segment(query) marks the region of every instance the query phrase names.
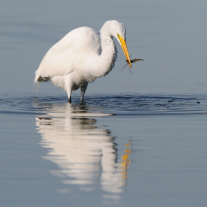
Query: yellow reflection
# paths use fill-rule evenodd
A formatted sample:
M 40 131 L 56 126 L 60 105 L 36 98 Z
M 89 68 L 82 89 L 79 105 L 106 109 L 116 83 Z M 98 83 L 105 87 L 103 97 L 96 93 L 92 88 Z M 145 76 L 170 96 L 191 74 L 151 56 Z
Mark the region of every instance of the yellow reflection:
M 104 199 L 120 200 L 120 195 L 123 191 L 123 183 L 127 178 L 127 167 L 130 162 L 129 156 L 131 153 L 130 149 L 131 145 L 127 146 L 121 161 L 121 168 L 119 163 L 117 163 L 117 150 L 116 143 L 114 143 L 114 137 L 110 135 L 110 131 L 103 126 L 97 125 L 95 117 L 100 116 L 105 116 L 111 114 L 93 113 L 89 113 L 84 107 L 81 109 L 73 109 L 70 104 L 64 104 L 62 105 L 51 105 L 46 108 L 46 115 L 36 117 L 36 124 L 38 133 L 41 135 L 41 146 L 48 149 L 47 155 L 44 158 L 57 164 L 60 170 L 51 170 L 52 174 L 61 178 L 64 184 L 73 185 L 78 185 L 81 190 L 89 191 L 93 191 L 95 187 L 95 183 L 99 182 L 104 193 L 102 195 Z
M 129 155 L 131 155 L 131 146 L 132 142 L 130 139 L 129 143 L 128 143 L 124 145 L 128 148 L 125 149 L 125 153 L 122 157 L 121 162 L 121 168 L 123 183 L 124 187 L 126 185 L 127 175 L 128 168 L 128 164 L 131 163 L 131 159 L 129 159 Z

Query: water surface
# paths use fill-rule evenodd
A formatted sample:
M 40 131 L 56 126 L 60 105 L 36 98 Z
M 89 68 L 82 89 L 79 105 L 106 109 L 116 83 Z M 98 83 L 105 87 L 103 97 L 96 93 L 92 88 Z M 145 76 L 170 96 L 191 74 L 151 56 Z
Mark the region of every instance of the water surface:
M 206 124 L 207 100 L 205 96 L 144 96 L 134 95 L 107 96 L 103 95 L 88 97 L 85 103 L 80 103 L 79 97 L 73 97 L 73 104 L 67 103 L 65 96 L 55 97 L 15 97 L 9 98 L 5 95 L 0 101 L 0 111 L 4 121 L 1 126 L 2 142 L 1 149 L 2 157 L 5 151 L 8 155 L 2 160 L 3 170 L 2 178 L 3 182 L 2 201 L 6 207 L 15 203 L 22 206 L 40 204 L 44 206 L 55 206 L 59 203 L 77 206 L 84 204 L 84 206 L 99 205 L 116 205 L 121 206 L 128 205 L 135 206 L 138 199 L 141 205 L 170 206 L 176 205 L 191 206 L 195 202 L 205 203 L 206 185 L 205 181 L 206 169 Z
M 207 44 L 206 37 L 207 1 L 202 0 L 196 1 L 141 1 L 83 1 L 49 0 L 43 1 L 9 0 L 0 2 L 0 148 L 0 206 L 41 206 L 45 207 L 68 206 L 164 206 L 203 206 L 207 206 L 207 183 L 206 179 L 207 169 L 207 140 L 207 99 L 206 64 Z M 99 30 L 105 21 L 115 19 L 125 24 L 127 31 L 127 46 L 132 59 L 141 57 L 144 61 L 133 64 L 132 75 L 126 67 L 121 74 L 125 61 L 125 57 L 117 41 L 118 58 L 114 69 L 110 74 L 88 85 L 84 103 L 80 104 L 80 91 L 72 93 L 72 105 L 68 104 L 66 93 L 49 83 L 41 84 L 37 93 L 33 84 L 34 74 L 47 50 L 72 29 L 82 26 L 87 26 Z

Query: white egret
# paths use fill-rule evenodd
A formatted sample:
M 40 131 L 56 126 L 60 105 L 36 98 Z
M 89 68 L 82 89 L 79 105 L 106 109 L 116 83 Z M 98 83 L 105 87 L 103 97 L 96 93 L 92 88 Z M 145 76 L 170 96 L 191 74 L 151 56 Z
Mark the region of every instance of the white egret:
M 35 78 L 34 82 L 39 86 L 39 82 L 50 81 L 56 86 L 60 87 L 66 91 L 71 104 L 71 92 L 81 87 L 81 101 L 83 101 L 84 95 L 87 88 L 88 83 L 93 81 L 97 78 L 107 75 L 111 71 L 114 66 L 116 59 L 117 55 L 117 51 L 115 43 L 113 37 L 117 39 L 121 46 L 131 68 L 131 64 L 127 47 L 126 42 L 126 31 L 124 25 L 115 20 L 105 22 L 100 31 L 98 32 L 91 28 L 87 27 L 82 27 L 75 29 L 70 32 L 59 41 L 55 45 L 51 47 L 44 57 L 38 68 L 35 73 Z

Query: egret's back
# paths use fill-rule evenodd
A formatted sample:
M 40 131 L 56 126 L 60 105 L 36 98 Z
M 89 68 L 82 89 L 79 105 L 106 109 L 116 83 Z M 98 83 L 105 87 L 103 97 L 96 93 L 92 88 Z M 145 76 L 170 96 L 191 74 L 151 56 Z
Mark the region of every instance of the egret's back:
M 55 76 L 62 76 L 66 75 L 70 73 L 74 70 L 74 66 L 76 59 L 81 59 L 81 55 L 83 57 L 88 54 L 95 54 L 99 55 L 101 51 L 100 41 L 98 32 L 90 28 L 86 27 L 80 27 L 70 32 L 58 42 L 53 46 L 51 47 L 44 57 L 37 70 L 35 74 L 36 74 L 35 78 L 35 82 L 40 81 L 46 81 Z

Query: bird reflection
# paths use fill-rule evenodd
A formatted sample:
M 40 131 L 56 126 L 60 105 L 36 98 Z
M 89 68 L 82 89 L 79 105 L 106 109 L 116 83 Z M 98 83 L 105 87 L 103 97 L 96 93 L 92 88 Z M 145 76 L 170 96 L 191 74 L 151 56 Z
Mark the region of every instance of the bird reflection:
M 95 190 L 95 183 L 99 182 L 103 191 L 103 198 L 107 200 L 120 200 L 120 195 L 123 191 L 123 187 L 126 183 L 128 166 L 130 162 L 129 156 L 131 153 L 131 141 L 125 146 L 125 150 L 120 160 L 118 158 L 117 147 L 113 136 L 111 136 L 110 131 L 103 126 L 96 125 L 97 120 L 93 117 L 100 116 L 104 116 L 104 114 L 98 113 L 89 113 L 85 107 L 73 108 L 69 103 L 65 104 L 45 107 L 46 115 L 36 117 L 36 124 L 38 132 L 41 134 L 41 146 L 48 149 L 47 155 L 44 158 L 53 162 L 59 166 L 60 170 L 51 170 L 52 174 L 61 178 L 64 184 L 77 185 L 79 186 L 81 190 L 90 191 Z

